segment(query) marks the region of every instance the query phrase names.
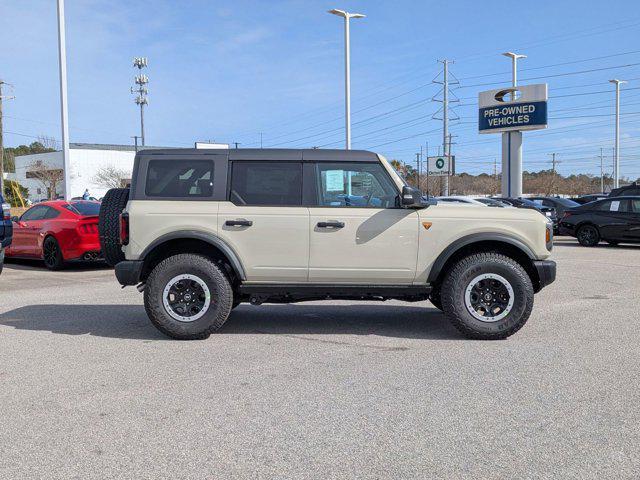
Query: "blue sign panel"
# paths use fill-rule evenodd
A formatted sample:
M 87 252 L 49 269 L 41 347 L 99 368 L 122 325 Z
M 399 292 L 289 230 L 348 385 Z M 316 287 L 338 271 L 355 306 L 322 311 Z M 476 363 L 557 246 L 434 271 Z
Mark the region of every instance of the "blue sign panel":
M 492 106 L 479 109 L 479 132 L 486 132 L 496 130 L 523 130 L 540 128 L 547 125 L 547 101 L 539 101 L 537 102 L 511 103 L 503 105 Z

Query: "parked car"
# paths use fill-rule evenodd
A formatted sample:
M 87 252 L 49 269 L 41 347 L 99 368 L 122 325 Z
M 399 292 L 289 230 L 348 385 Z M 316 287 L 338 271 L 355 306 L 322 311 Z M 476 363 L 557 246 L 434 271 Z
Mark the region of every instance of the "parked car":
M 1 193 L 0 194 L 0 211 L 1 215 L 0 220 L 0 273 L 2 273 L 4 262 L 6 248 L 7 248 L 12 244 L 13 230 L 10 211 L 10 204 L 5 203 Z
M 65 262 L 74 261 L 95 261 L 101 259 L 100 245 L 97 226 L 100 206 L 99 202 L 85 201 L 49 201 L 35 205 L 18 217 L 13 217 L 13 242 L 6 252 L 6 256 L 12 258 L 38 258 L 43 260 L 47 268 L 54 270 L 62 268 Z
M 519 197 L 516 198 L 512 197 L 498 197 L 499 200 L 510 204 L 515 207 L 520 208 L 534 209 L 538 211 L 550 220 L 552 221 L 554 233 L 558 233 L 558 217 L 555 208 L 541 205 L 532 201 L 527 198 Z
M 628 196 L 640 196 L 640 185 L 638 182 L 634 182 L 631 184 L 627 185 L 614 189 L 610 192 L 609 197 Z
M 561 219 L 567 209 L 575 208 L 581 205 L 580 204 L 572 200 L 566 198 L 554 197 L 528 197 L 526 198 L 540 205 L 547 207 L 554 208 L 556 213 L 556 220 Z M 556 233 L 558 233 L 558 221 L 555 222 Z
M 640 243 L 640 196 L 610 198 L 588 203 L 566 211 L 560 222 L 560 233 L 576 237 L 581 245 L 589 247 L 595 246 L 602 240 L 614 245 L 621 243 Z
M 505 207 L 505 204 L 491 198 L 483 197 L 478 197 L 462 196 L 452 195 L 450 196 L 446 196 L 436 197 L 439 201 L 451 203 L 457 203 L 473 205 L 481 206 L 500 207 Z
M 179 339 L 204 339 L 222 327 L 233 308 L 245 301 L 255 305 L 331 299 L 430 301 L 467 337 L 481 339 L 500 339 L 512 335 L 524 325 L 532 310 L 534 293 L 555 280 L 555 262 L 548 260 L 553 243 L 551 223 L 532 210 L 508 208 L 476 208 L 432 200 L 425 203 L 422 193 L 406 184 L 385 158 L 372 152 L 352 150 L 246 149 L 219 150 L 161 149 L 138 151 L 134 163 L 132 188 L 109 189 L 101 205 L 99 231 L 106 262 L 115 265 L 115 276 L 121 285 L 135 285 L 144 295 L 144 305 L 151 322 L 166 335 Z
M 588 195 L 584 195 L 577 197 L 573 197 L 569 199 L 573 201 L 574 201 L 579 204 L 585 204 L 594 201 L 599 200 L 604 198 L 608 198 L 608 194 L 586 194 Z

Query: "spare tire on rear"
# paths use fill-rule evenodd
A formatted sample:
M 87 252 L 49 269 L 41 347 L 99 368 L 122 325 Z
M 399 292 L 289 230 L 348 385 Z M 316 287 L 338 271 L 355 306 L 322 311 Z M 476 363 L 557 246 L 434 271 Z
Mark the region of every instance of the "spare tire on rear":
M 98 229 L 102 253 L 107 264 L 113 266 L 125 259 L 120 243 L 119 234 L 120 226 L 119 217 L 126 206 L 129 196 L 129 188 L 115 188 L 109 190 L 104 197 L 100 206 Z

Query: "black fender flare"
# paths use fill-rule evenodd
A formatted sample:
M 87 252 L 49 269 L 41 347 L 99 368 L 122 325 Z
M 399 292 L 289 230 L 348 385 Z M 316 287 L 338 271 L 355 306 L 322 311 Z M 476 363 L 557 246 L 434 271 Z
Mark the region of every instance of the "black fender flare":
M 166 242 L 179 239 L 194 239 L 203 241 L 219 249 L 224 254 L 242 282 L 246 280 L 246 272 L 236 252 L 225 242 L 214 234 L 209 233 L 196 230 L 179 230 L 160 236 L 148 245 L 139 256 L 139 260 L 143 260 L 156 248 Z
M 481 233 L 464 236 L 458 239 L 453 242 L 442 251 L 433 264 L 427 280 L 427 282 L 432 283 L 436 281 L 447 261 L 458 251 L 462 248 L 471 244 L 489 241 L 495 241 L 509 244 L 519 249 L 532 261 L 536 259 L 536 256 L 530 247 L 517 238 L 506 234 L 498 233 Z

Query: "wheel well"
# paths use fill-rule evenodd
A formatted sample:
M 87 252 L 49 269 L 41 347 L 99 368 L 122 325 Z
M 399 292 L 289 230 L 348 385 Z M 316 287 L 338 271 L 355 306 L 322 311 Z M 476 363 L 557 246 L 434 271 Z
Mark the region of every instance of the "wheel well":
M 540 280 L 537 271 L 528 255 L 522 250 L 516 246 L 509 243 L 496 240 L 486 240 L 471 243 L 463 246 L 457 250 L 446 260 L 434 282 L 432 282 L 434 286 L 440 285 L 445 275 L 453 266 L 456 263 L 463 258 L 478 253 L 485 253 L 489 252 L 502 254 L 514 260 L 520 264 L 527 273 L 532 282 L 536 292 L 540 290 Z
M 231 261 L 227 257 L 219 248 L 212 244 L 201 239 L 189 238 L 175 238 L 162 243 L 153 248 L 144 258 L 144 265 L 141 274 L 141 281 L 144 282 L 153 269 L 161 262 L 168 257 L 178 254 L 185 253 L 198 254 L 206 257 L 222 267 L 223 272 L 228 276 L 231 283 L 234 288 L 240 283 L 240 279 L 239 272 L 235 271 Z

